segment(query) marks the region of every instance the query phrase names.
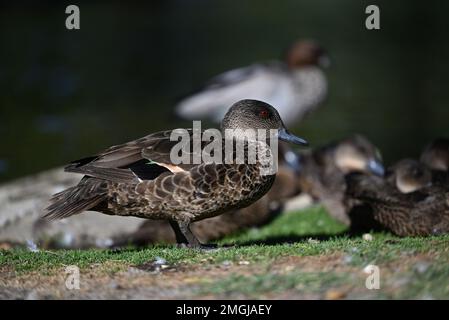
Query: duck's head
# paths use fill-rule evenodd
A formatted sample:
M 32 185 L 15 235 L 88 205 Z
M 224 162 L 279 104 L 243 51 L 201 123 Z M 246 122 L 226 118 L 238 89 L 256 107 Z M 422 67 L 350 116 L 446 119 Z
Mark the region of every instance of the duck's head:
M 449 139 L 445 138 L 438 138 L 434 140 L 426 147 L 421 155 L 420 161 L 428 167 L 433 170 L 444 171 L 449 172 Z
M 292 44 L 287 51 L 284 58 L 288 66 L 293 69 L 308 66 L 319 66 L 324 68 L 330 66 L 330 61 L 328 56 L 325 50 L 316 42 L 312 40 L 300 40 Z
M 334 156 L 335 165 L 345 174 L 353 172 L 367 173 L 371 173 L 379 176 L 383 176 L 385 171 L 382 162 L 380 153 L 377 148 L 364 137 L 360 135 L 355 135 L 342 140 L 335 145 Z
M 392 184 L 402 193 L 408 193 L 416 191 L 422 188 L 431 184 L 431 180 L 432 178 L 430 170 L 422 163 L 418 161 L 411 159 L 403 159 L 391 167 L 390 172 L 387 179 Z
M 285 126 L 279 114 L 275 108 L 264 102 L 256 100 L 244 99 L 246 100 L 241 100 L 232 105 L 226 114 L 221 125 L 223 132 L 227 129 L 241 129 L 266 130 L 266 138 L 270 137 L 269 130 L 273 129 L 277 130 L 277 136 L 280 140 L 300 145 L 308 145 L 307 141 L 290 133 Z M 240 137 L 234 136 L 238 139 Z

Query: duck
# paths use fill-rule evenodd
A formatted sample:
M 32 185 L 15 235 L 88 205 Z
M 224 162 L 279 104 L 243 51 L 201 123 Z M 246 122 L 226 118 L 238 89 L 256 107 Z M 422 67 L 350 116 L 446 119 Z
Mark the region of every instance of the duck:
M 176 131 L 187 134 L 187 142 L 174 152 L 175 148 L 180 142 L 173 138 L 174 130 L 157 132 L 127 143 L 111 147 L 93 156 L 74 161 L 65 167 L 65 171 L 84 175 L 78 184 L 54 195 L 42 218 L 49 219 L 60 219 L 72 216 L 89 210 L 111 215 L 130 216 L 148 219 L 167 220 L 175 233 L 178 244 L 193 248 L 208 249 L 208 245 L 202 244 L 192 232 L 190 226 L 193 222 L 219 215 L 225 212 L 249 206 L 269 191 L 275 180 L 276 172 L 271 166 L 275 160 L 267 141 L 257 141 L 244 133 L 249 130 L 260 130 L 265 136 L 299 145 L 308 145 L 305 140 L 290 133 L 286 128 L 278 112 L 273 106 L 259 100 L 245 99 L 233 104 L 223 118 L 221 125 L 221 137 L 216 142 L 221 144 L 220 148 L 210 152 L 210 143 L 203 141 L 199 144 L 191 139 L 196 134 L 193 129 Z M 197 155 L 203 154 L 209 148 L 210 154 L 221 155 L 217 161 L 203 161 L 195 161 L 195 153 L 188 152 L 196 149 Z M 251 161 L 248 151 L 254 144 L 257 148 L 257 158 Z M 187 161 L 181 161 L 173 155 L 179 155 L 179 150 L 185 150 L 181 156 L 187 155 Z M 239 157 L 238 144 L 244 148 L 243 157 Z M 231 131 L 235 135 L 227 135 Z M 230 144 L 233 148 L 227 149 Z
M 385 179 L 388 183 L 398 191 L 404 194 L 415 192 L 425 186 L 430 186 L 432 183 L 432 174 L 430 168 L 423 163 L 417 160 L 410 158 L 406 158 L 397 162 L 393 165 L 388 168 Z
M 379 150 L 365 137 L 359 134 L 356 134 L 330 143 L 323 146 L 307 152 L 302 152 L 299 156 L 301 168 L 298 177 L 298 184 L 301 192 L 309 195 L 315 200 L 322 204 L 329 214 L 337 220 L 347 226 L 351 226 L 351 220 L 348 213 L 352 205 L 345 197 L 346 184 L 345 179 L 345 175 L 354 172 L 383 176 L 385 171 Z
M 417 161 L 405 160 L 392 167 L 392 176 L 385 178 L 374 176 L 365 176 L 358 174 L 351 174 L 346 177 L 347 185 L 346 195 L 370 207 L 371 217 L 385 229 L 398 236 L 425 236 L 445 234 L 449 232 L 449 187 L 432 185 L 430 170 Z
M 240 232 L 249 228 L 256 228 L 267 224 L 283 212 L 284 205 L 286 201 L 299 193 L 295 175 L 291 168 L 286 163 L 280 163 L 273 186 L 263 197 L 247 207 L 230 211 L 214 217 L 194 222 L 191 226 L 192 231 L 201 242 L 207 242 L 220 240 L 227 236 Z M 113 247 L 122 247 L 128 245 L 146 246 L 152 244 L 157 244 L 161 243 L 168 244 L 176 243 L 176 237 L 168 221 L 162 220 L 146 220 L 136 231 L 129 233 L 123 233 L 114 237 L 113 242 Z
M 430 186 L 432 182 L 431 173 L 429 168 L 419 161 L 411 158 L 405 158 L 388 167 L 386 170 L 384 178 L 389 187 L 403 194 L 411 193 L 420 189 L 424 186 Z M 349 234 L 356 235 L 372 232 L 388 231 L 388 228 L 383 225 L 374 217 L 372 207 L 367 203 L 345 195 L 345 202 L 350 203 L 348 215 L 350 219 L 350 229 Z
M 231 70 L 214 77 L 198 90 L 181 100 L 175 107 L 175 115 L 186 120 L 208 119 L 218 123 L 223 117 L 229 105 L 235 101 L 245 98 L 260 100 L 276 106 L 279 113 L 287 125 L 292 125 L 297 123 L 307 114 L 319 106 L 325 99 L 327 95 L 327 79 L 322 69 L 328 66 L 330 61 L 324 49 L 314 40 L 305 39 L 294 42 L 288 49 L 283 61 L 270 61 L 262 63 L 255 63 L 249 66 Z
M 442 138 L 437 138 L 432 141 L 425 147 L 420 156 L 420 161 L 429 168 L 431 169 L 432 173 L 432 181 L 434 184 L 447 185 L 449 184 L 449 139 L 441 137 Z

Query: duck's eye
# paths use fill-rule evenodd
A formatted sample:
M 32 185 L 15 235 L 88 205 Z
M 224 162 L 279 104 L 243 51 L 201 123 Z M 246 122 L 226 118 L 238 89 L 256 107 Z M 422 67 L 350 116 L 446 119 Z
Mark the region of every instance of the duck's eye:
M 269 116 L 269 112 L 266 110 L 262 110 L 259 112 L 259 116 L 262 118 L 268 118 Z

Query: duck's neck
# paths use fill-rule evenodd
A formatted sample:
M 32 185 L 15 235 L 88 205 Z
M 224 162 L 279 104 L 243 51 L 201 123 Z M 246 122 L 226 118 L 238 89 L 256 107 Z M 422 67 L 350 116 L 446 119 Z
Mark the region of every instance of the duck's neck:
M 229 136 L 224 139 L 224 147 L 225 161 L 231 161 L 230 158 L 236 164 L 243 164 L 254 165 L 260 169 L 262 175 L 276 175 L 278 164 L 278 150 L 277 146 L 278 140 L 272 139 L 252 139 L 252 137 L 243 137 L 239 135 L 235 136 Z

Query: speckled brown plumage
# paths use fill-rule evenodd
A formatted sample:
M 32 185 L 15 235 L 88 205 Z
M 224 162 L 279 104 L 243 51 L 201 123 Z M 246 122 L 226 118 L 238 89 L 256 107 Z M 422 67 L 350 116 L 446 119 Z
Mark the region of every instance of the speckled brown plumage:
M 421 188 L 417 191 L 406 194 L 402 193 L 382 178 L 372 176 L 350 175 L 347 178 L 348 187 L 347 190 L 347 195 L 368 205 L 372 210 L 373 218 L 383 226 L 395 234 L 401 236 L 424 236 L 436 234 L 441 234 L 449 232 L 449 188 L 445 188 L 430 186 Z
M 246 228 L 261 226 L 269 222 L 281 212 L 284 201 L 298 193 L 296 177 L 294 170 L 283 162 L 279 167 L 273 186 L 265 195 L 254 203 L 247 207 L 236 210 L 233 210 L 217 216 L 192 223 L 191 230 L 198 238 L 203 243 L 219 239 L 223 237 L 242 230 Z M 130 244 L 145 245 L 155 243 L 176 243 L 176 238 L 169 223 L 163 220 L 148 220 L 135 232 L 131 234 L 121 235 L 117 236 L 114 240 L 115 245 L 119 246 Z
M 352 204 L 348 202 L 345 196 L 345 192 L 346 186 L 344 176 L 351 172 L 357 172 L 382 174 L 383 170 L 379 153 L 375 147 L 364 137 L 360 135 L 355 135 L 332 143 L 307 153 L 301 153 L 300 157 L 301 161 L 301 168 L 298 181 L 301 191 L 310 195 L 324 206 L 331 216 L 343 223 L 347 225 L 351 223 L 348 212 Z
M 189 228 L 192 222 L 215 216 L 231 210 L 245 207 L 262 197 L 271 187 L 275 178 L 275 174 L 267 175 L 261 174 L 262 164 L 258 161 L 254 164 L 248 163 L 248 155 L 246 151 L 243 164 L 202 163 L 198 164 L 172 164 L 169 154 L 178 141 L 170 141 L 171 130 L 152 134 L 143 138 L 121 145 L 112 147 L 95 156 L 76 161 L 66 167 L 67 171 L 80 173 L 85 175 L 78 185 L 55 195 L 46 215 L 49 218 L 63 218 L 89 210 L 93 210 L 112 215 L 132 216 L 144 218 L 168 220 L 175 231 L 178 242 L 186 242 L 193 247 L 201 245 Z M 302 139 L 295 137 L 287 132 L 276 110 L 268 104 L 253 100 L 243 100 L 233 105 L 226 115 L 222 123 L 222 129 L 278 129 L 279 138 L 302 144 Z M 258 143 L 260 147 L 259 152 L 264 152 L 268 147 L 263 143 Z M 246 150 L 255 141 L 246 141 L 244 145 Z M 234 148 L 231 155 L 235 161 L 236 154 Z M 222 149 L 223 158 L 229 150 Z M 201 146 L 201 150 L 208 144 L 204 141 Z M 227 144 L 223 140 L 222 147 Z
M 112 182 L 106 182 L 105 189 L 107 193 L 108 207 L 99 207 L 104 213 L 118 215 L 134 216 L 144 218 L 176 220 L 181 215 L 192 222 L 213 216 L 235 207 L 245 206 L 261 197 L 271 186 L 274 180 L 274 176 L 261 176 L 259 165 L 251 165 L 201 164 L 188 171 L 175 173 L 169 172 L 163 173 L 154 179 L 131 184 Z
M 415 191 L 430 183 L 431 177 L 430 170 L 423 164 L 413 159 L 403 159 L 388 167 L 384 178 L 386 183 L 392 188 L 403 193 L 407 193 Z M 345 202 L 350 204 L 348 215 L 351 221 L 350 228 L 350 232 L 353 234 L 360 234 L 373 231 L 388 231 L 388 228 L 384 226 L 374 217 L 373 210 L 370 204 L 354 198 L 346 194 L 345 197 Z M 363 177 L 359 177 L 359 179 L 363 179 Z

